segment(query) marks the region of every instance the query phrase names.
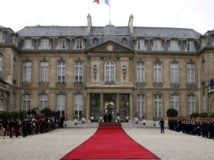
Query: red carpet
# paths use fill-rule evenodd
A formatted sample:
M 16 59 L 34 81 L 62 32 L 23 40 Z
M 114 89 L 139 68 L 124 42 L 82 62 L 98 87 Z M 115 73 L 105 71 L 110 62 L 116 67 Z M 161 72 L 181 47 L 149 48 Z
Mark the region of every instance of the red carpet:
M 114 125 L 100 125 L 98 129 L 94 135 L 82 144 L 70 152 L 61 159 L 61 160 L 86 159 L 145 159 L 149 160 L 160 159 L 156 155 L 152 153 L 129 137 L 121 127 L 122 126 Z

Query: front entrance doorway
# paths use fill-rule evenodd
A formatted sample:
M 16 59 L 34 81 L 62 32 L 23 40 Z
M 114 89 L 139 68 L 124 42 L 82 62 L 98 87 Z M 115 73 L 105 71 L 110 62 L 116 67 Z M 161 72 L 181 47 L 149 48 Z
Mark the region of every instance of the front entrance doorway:
M 104 117 L 104 121 L 107 122 L 111 122 L 115 121 L 115 120 L 117 113 L 121 113 L 120 114 L 121 121 L 125 121 L 125 116 L 128 111 L 129 113 L 129 94 L 124 94 L 106 93 L 102 94 L 102 95 L 98 93 L 92 93 L 94 94 L 90 94 L 90 113 L 93 113 L 95 117 L 95 121 L 98 121 L 100 113 L 101 114 L 105 115 Z M 101 99 L 102 96 L 102 100 Z

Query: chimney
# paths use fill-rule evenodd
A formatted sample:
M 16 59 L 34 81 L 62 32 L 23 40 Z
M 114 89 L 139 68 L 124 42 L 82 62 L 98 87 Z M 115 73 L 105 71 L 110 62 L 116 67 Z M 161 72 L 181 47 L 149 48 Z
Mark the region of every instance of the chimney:
M 134 19 L 133 15 L 130 15 L 128 24 L 130 31 L 131 35 L 133 32 L 133 19 Z
M 92 15 L 88 14 L 87 19 L 87 33 L 90 34 L 90 32 L 92 25 L 92 21 L 91 16 Z

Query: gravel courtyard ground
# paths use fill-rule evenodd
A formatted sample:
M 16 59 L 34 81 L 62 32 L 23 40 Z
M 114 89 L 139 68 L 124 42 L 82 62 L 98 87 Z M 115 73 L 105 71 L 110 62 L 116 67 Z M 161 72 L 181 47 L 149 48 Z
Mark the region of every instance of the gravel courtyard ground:
M 73 149 L 82 143 L 94 134 L 97 128 L 66 128 L 64 129 L 57 129 L 48 133 L 30 136 L 25 138 L 21 137 L 17 138 L 13 137 L 11 140 L 8 136 L 6 139 L 0 139 L 0 160 L 58 160 Z M 204 138 L 196 136 L 185 135 L 185 134 L 172 131 L 166 129 L 164 134 L 160 134 L 159 128 L 124 128 L 127 134 L 131 136 L 134 140 L 155 154 L 163 160 L 214 160 L 214 140 Z

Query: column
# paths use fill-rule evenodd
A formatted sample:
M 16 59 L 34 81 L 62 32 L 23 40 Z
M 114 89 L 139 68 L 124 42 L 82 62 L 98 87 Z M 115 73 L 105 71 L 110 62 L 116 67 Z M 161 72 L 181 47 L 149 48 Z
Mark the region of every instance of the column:
M 119 94 L 116 94 L 116 113 L 115 111 L 116 115 L 119 111 L 119 104 L 120 106 L 119 101 Z
M 100 96 L 100 110 L 103 114 L 104 113 L 104 109 L 103 100 L 103 93 L 101 93 Z
M 90 117 L 90 93 L 87 93 L 87 101 L 86 105 L 87 103 L 86 108 L 86 117 Z
M 131 115 L 130 119 L 133 119 L 134 116 L 133 113 L 134 115 L 133 111 L 134 107 L 133 109 L 133 94 L 130 94 L 129 97 L 130 97 L 129 100 L 129 107 L 130 117 Z

